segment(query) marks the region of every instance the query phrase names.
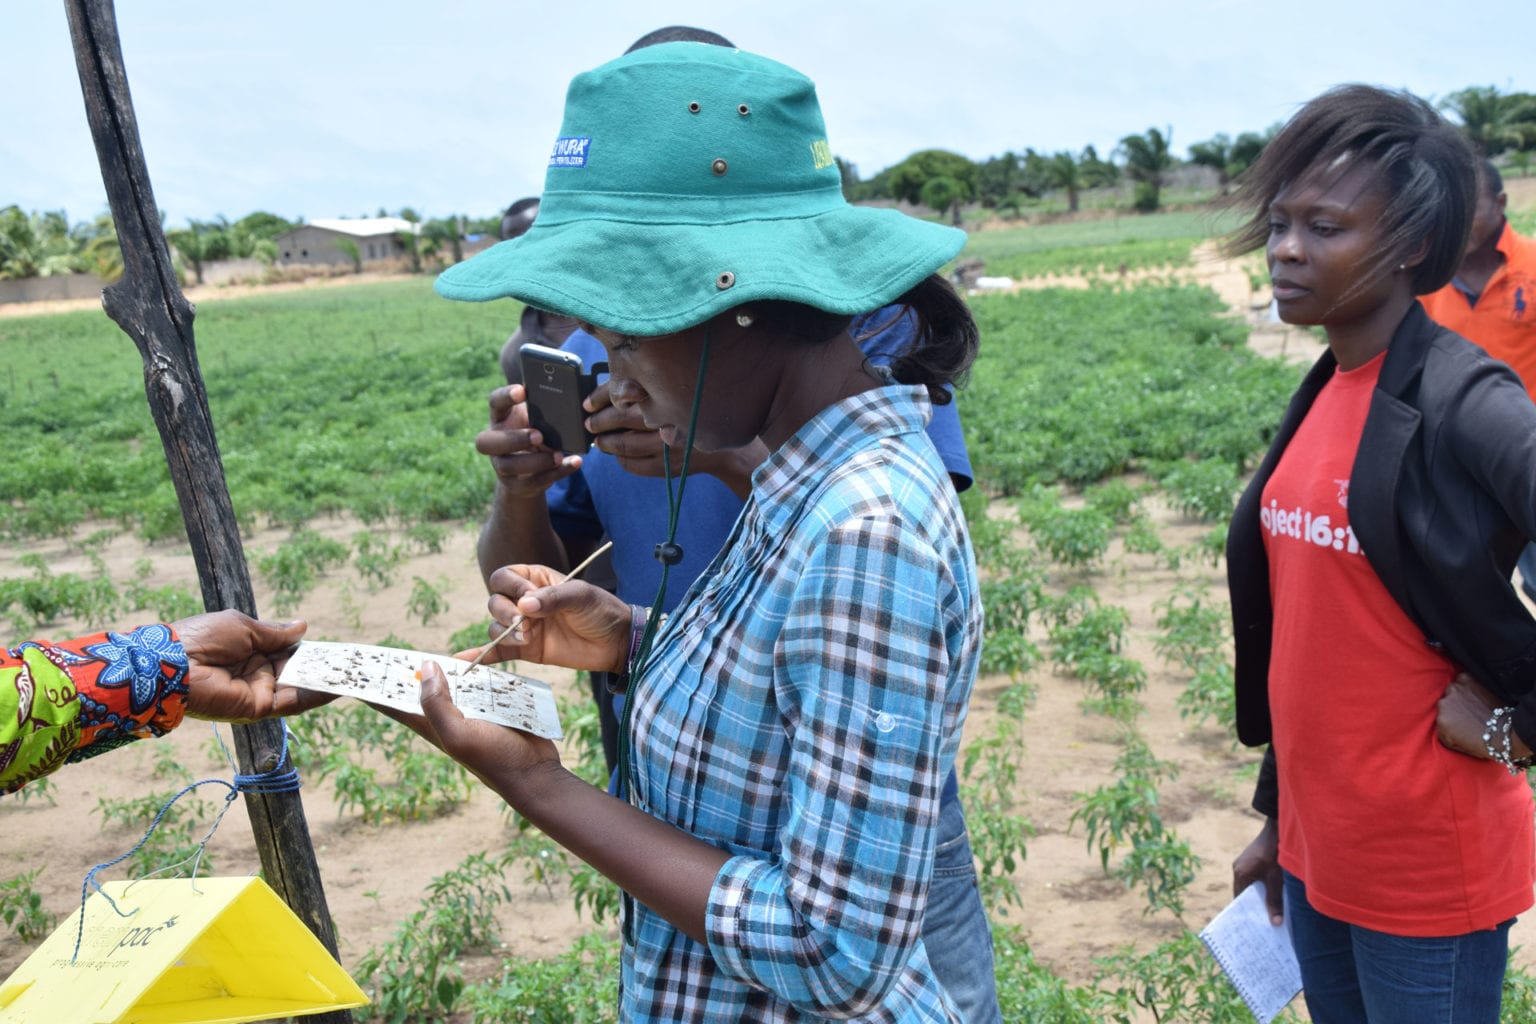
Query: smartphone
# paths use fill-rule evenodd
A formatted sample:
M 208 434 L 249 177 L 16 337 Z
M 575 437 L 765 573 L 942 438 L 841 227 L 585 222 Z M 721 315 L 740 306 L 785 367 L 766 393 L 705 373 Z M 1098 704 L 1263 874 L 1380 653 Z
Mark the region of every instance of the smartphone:
M 519 348 L 523 383 L 525 388 L 530 425 L 541 432 L 546 447 L 572 454 L 585 454 L 589 449 L 593 438 L 584 428 L 586 413 L 581 403 L 592 388 L 593 376 L 584 374 L 581 358 L 571 353 L 529 342 Z

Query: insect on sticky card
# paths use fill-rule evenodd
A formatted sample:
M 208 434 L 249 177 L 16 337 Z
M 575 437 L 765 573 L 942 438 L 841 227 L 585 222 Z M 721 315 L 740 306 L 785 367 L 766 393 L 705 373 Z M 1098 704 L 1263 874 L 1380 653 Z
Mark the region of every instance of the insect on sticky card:
M 563 738 L 554 697 L 548 683 L 485 665 L 472 665 L 449 656 L 377 646 L 306 640 L 289 660 L 278 680 L 281 684 L 358 699 L 413 714 L 421 714 L 418 670 L 425 661 L 439 665 L 448 681 L 453 701 L 466 717 L 483 719 L 551 739 Z

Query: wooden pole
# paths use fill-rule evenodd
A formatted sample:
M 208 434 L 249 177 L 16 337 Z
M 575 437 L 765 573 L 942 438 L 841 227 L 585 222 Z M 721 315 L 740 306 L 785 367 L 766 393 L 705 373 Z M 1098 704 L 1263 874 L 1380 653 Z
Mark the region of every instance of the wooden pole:
M 65 0 L 85 105 L 123 257 L 124 276 L 102 292 L 105 312 L 132 338 L 143 359 L 147 399 L 162 440 L 198 572 L 205 607 L 211 610 L 234 608 L 255 616 L 254 596 L 196 356 L 192 325 L 195 311 L 179 290 L 152 191 L 129 91 L 112 0 Z M 265 878 L 334 956 L 338 947 L 298 792 L 244 795 Z M 241 772 L 263 773 L 287 766 L 281 722 L 271 721 L 232 727 Z M 352 1014 L 341 1011 L 307 1017 L 323 1024 L 351 1024 Z

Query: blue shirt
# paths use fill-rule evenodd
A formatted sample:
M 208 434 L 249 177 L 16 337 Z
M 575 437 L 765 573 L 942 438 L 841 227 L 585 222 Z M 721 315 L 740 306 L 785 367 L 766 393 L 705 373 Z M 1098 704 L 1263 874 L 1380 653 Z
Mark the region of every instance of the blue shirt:
M 638 807 L 732 854 L 713 883 L 706 918 L 708 944 L 697 943 L 642 905 L 635 905 L 634 941 L 624 949 L 622 1018 L 634 1021 L 782 1021 L 870 1014 L 883 1021 L 948 1021 L 948 997 L 933 976 L 920 935 L 933 861 L 942 783 L 952 768 L 978 659 L 982 625 L 975 566 L 958 501 L 924 428 L 925 389 L 892 384 L 843 400 L 817 415 L 754 473 L 752 495 L 726 544 L 659 633 L 651 660 L 632 683 L 634 797 Z

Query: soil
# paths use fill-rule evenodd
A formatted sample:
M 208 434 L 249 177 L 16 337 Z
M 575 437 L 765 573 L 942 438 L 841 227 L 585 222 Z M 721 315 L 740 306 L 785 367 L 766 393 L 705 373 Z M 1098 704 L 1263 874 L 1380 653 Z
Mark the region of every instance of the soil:
M 1025 726 L 1016 811 L 1034 826 L 1027 857 L 1016 874 L 1023 906 L 1008 908 L 997 921 L 1021 928 L 1037 957 L 1070 981 L 1085 983 L 1095 974 L 1095 959 L 1133 944 L 1142 950 L 1207 922 L 1231 896 L 1230 863 L 1256 833 L 1261 820 L 1247 806 L 1256 754 L 1236 747 L 1230 734 L 1184 720 L 1174 702 L 1186 683 L 1153 650 L 1159 606 L 1178 587 L 1193 587 L 1224 608 L 1225 589 L 1220 567 L 1190 558 L 1176 573 L 1151 556 L 1127 553 L 1116 546 L 1092 574 L 1080 577 L 1053 572 L 1053 585 L 1091 582 L 1103 602 L 1124 608 L 1131 615 L 1127 654 L 1147 667 L 1146 713 L 1136 724 L 1158 757 L 1178 764 L 1178 776 L 1160 787 L 1163 818 L 1202 860 L 1181 921 L 1166 912 L 1145 914 L 1145 897 L 1106 876 L 1080 825 L 1070 822 L 1080 796 L 1113 778 L 1120 727 L 1079 707 L 1087 689 L 1081 681 L 1051 673 L 1048 662 L 1028 675 L 1039 691 Z M 417 909 L 429 881 L 481 850 L 500 851 L 511 833 L 501 802 L 482 790 L 453 814 L 420 822 L 371 827 L 340 811 L 328 785 L 307 783 L 303 800 L 345 966 L 353 969 L 366 950 L 390 940 L 396 926 Z M 199 778 L 230 778 L 232 770 L 212 755 L 211 725 L 190 722 L 164 741 L 140 744 L 54 775 L 50 799 L 0 800 L 0 858 L 13 865 L 10 875 L 43 864 L 36 886 L 49 910 L 62 917 L 78 906 L 84 874 L 132 848 L 140 833 L 102 827 L 96 804 L 168 785 L 148 778 L 157 757 L 169 750 Z M 473 557 L 475 523 L 448 535 L 440 553 L 415 556 L 401 566 L 392 585 L 370 590 L 361 579 L 330 572 L 299 607 L 313 638 L 376 642 L 391 634 L 423 649 L 444 650 L 453 630 L 484 617 L 484 592 Z M 502 915 L 506 955 L 541 957 L 559 952 L 591 925 L 575 915 L 567 893 L 511 876 L 515 899 Z M 1312 333 L 1269 322 L 1267 292 L 1250 288 L 1252 260 L 1222 261 L 1205 252 L 1193 272 L 1254 327 L 1252 345 L 1262 352 L 1310 361 L 1322 346 Z M 196 580 L 185 545 L 145 545 L 120 535 L 101 551 L 114 579 L 132 579 L 139 559 L 152 561 L 151 584 Z M 210 843 L 217 875 L 247 874 L 259 869 L 246 816 L 235 807 Z M 967 741 L 992 734 L 1005 678 L 979 679 L 966 729 Z M 441 586 L 449 611 L 428 626 L 410 613 L 408 597 L 414 576 Z M 1194 545 L 1211 527 L 1154 507 L 1157 530 L 1167 547 Z M 62 541 L 33 545 L 57 572 L 88 572 L 87 558 Z M 584 699 L 571 675 L 526 665 L 522 670 L 550 681 L 579 701 Z M 0 947 L 0 979 L 23 960 L 28 950 L 11 937 Z M 1511 935 L 1528 965 L 1536 945 L 1536 926 L 1522 920 Z M 270 551 L 283 536 L 261 530 L 247 540 L 248 553 Z M 0 554 L 0 575 L 27 575 L 15 547 Z M 346 541 L 358 524 L 340 518 L 312 525 Z M 493 958 L 466 964 L 472 977 L 493 970 Z M 257 585 L 257 607 L 272 608 L 271 591 Z M 84 623 L 60 622 L 55 635 L 85 630 Z M 196 300 L 238 294 L 238 288 L 221 288 Z M 221 800 L 223 787 L 207 787 L 204 799 Z M 309 287 L 345 286 L 354 276 Z

